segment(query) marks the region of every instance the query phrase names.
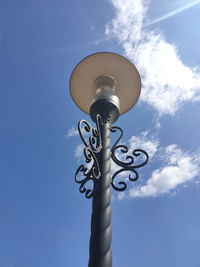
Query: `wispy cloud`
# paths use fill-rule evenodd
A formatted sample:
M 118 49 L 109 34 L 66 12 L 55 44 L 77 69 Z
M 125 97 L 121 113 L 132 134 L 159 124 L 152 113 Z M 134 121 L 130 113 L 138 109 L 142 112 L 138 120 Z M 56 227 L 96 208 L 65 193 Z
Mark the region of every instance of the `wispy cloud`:
M 154 197 L 173 192 L 181 185 L 185 185 L 196 177 L 200 174 L 200 169 L 198 157 L 196 154 L 190 155 L 189 153 L 182 151 L 178 146 L 174 145 L 170 145 L 163 149 L 161 153 L 164 157 L 165 166 L 158 169 L 154 170 L 151 176 L 148 180 L 145 185 L 136 187 L 130 190 L 130 197 Z
M 120 148 L 115 151 L 115 155 L 117 159 L 123 162 L 127 162 L 127 156 L 132 156 L 132 151 L 136 149 L 142 149 L 146 151 L 150 157 L 152 159 L 158 150 L 159 148 L 159 143 L 157 139 L 154 135 L 150 135 L 147 131 L 143 131 L 145 132 L 141 132 L 138 136 L 133 136 L 125 143 L 122 144 L 127 146 L 130 150 L 126 153 L 122 153 L 121 149 Z M 131 183 L 128 178 L 130 173 L 130 175 L 132 175 L 131 171 L 125 171 L 124 169 L 124 171 L 117 175 L 117 176 L 114 183 L 117 184 L 121 181 L 123 181 L 128 184 L 126 185 L 131 187 Z M 115 174 L 114 173 L 122 168 L 117 165 L 111 160 L 111 175 Z M 119 192 L 117 196 L 118 199 L 121 200 L 127 197 L 128 197 L 127 192 Z M 137 158 L 135 158 L 135 164 L 137 162 Z M 142 160 L 139 156 L 139 161 Z
M 126 197 L 130 197 L 134 198 L 139 197 L 155 197 L 168 194 L 175 193 L 178 188 L 182 185 L 187 186 L 189 182 L 193 181 L 195 182 L 200 179 L 196 179 L 200 174 L 200 159 L 199 152 L 194 153 L 190 153 L 181 149 L 177 145 L 173 144 L 163 147 L 160 145 L 158 140 L 147 132 L 143 132 L 137 136 L 133 136 L 129 139 L 127 143 L 130 149 L 129 151 L 139 148 L 143 149 L 149 153 L 151 164 L 158 164 L 162 167 L 156 169 L 150 174 L 150 178 L 144 183 L 143 182 L 138 186 L 136 186 L 136 183 L 133 184 L 129 181 L 127 172 L 122 172 L 120 176 L 118 181 L 123 181 L 127 182 L 127 186 L 132 187 L 127 195 L 124 191 L 118 195 L 118 199 L 120 200 Z M 126 159 L 126 157 L 122 158 L 122 153 L 116 156 L 122 161 Z M 114 171 L 118 170 L 117 168 L 112 170 Z M 143 170 L 139 170 L 140 174 Z
M 165 20 L 169 18 L 186 10 L 189 8 L 190 8 L 200 3 L 200 0 L 195 0 L 197 1 L 193 1 L 193 2 L 183 6 L 177 9 L 162 16 L 156 19 L 155 19 L 144 25 L 144 27 L 152 25 L 164 20 Z
M 137 67 L 141 75 L 143 87 L 141 96 L 141 100 L 147 103 L 157 110 L 159 115 L 166 114 L 172 115 L 185 103 L 189 101 L 200 101 L 200 72 L 195 68 L 191 68 L 183 63 L 180 57 L 176 46 L 167 42 L 165 38 L 161 32 L 150 30 L 148 28 L 144 28 L 145 23 L 147 20 L 147 10 L 150 0 L 127 0 L 123 1 L 117 0 L 110 0 L 116 11 L 115 16 L 106 26 L 105 35 L 116 38 L 122 47 L 124 48 L 125 54 Z M 197 2 L 193 2 L 195 5 Z
M 127 197 L 133 197 L 131 198 L 142 197 L 155 197 L 168 194 L 175 193 L 178 188 L 182 185 L 187 186 L 190 181 L 198 182 L 200 179 L 196 179 L 200 174 L 200 154 L 198 150 L 196 153 L 190 153 L 181 149 L 177 145 L 173 144 L 163 147 L 159 143 L 158 139 L 154 135 L 150 135 L 148 131 L 144 131 L 146 132 L 142 132 L 137 136 L 133 136 L 123 145 L 127 145 L 129 148 L 129 153 L 122 153 L 119 151 L 115 153 L 116 157 L 120 160 L 126 162 L 127 158 L 125 157 L 130 153 L 137 148 L 143 149 L 150 155 L 151 164 L 158 164 L 162 167 L 156 169 L 150 174 L 150 178 L 143 184 L 136 186 L 136 184 L 131 184 L 128 178 L 129 173 L 127 171 L 121 172 L 119 176 L 115 182 L 119 181 L 123 181 L 127 182 L 127 186 L 134 187 L 130 189 L 128 193 L 124 192 L 119 193 L 117 198 L 121 200 Z M 76 147 L 75 156 L 79 162 L 81 160 L 85 161 L 83 154 L 84 145 L 82 143 Z M 111 160 L 111 174 L 113 174 L 121 168 Z M 92 163 L 87 166 L 90 168 Z M 142 170 L 139 170 L 141 175 Z
M 138 136 L 132 136 L 127 142 L 127 147 L 129 148 L 129 152 L 128 152 L 131 156 L 132 151 L 136 149 L 142 149 L 146 151 L 150 157 L 151 158 L 152 158 L 158 149 L 159 143 L 157 139 L 153 136 L 148 135 L 148 131 L 143 131 L 145 132 L 141 132 Z M 126 158 L 128 154 L 124 153 L 121 152 L 118 148 L 115 152 L 115 156 L 120 160 L 126 162 Z M 111 173 L 113 174 L 121 168 L 117 165 L 111 160 Z M 120 177 L 128 177 L 126 170 L 125 172 L 120 172 Z M 122 144 L 126 145 L 125 143 Z
M 63 47 L 58 48 L 55 50 L 46 51 L 47 54 L 52 53 L 63 53 L 71 51 L 78 50 L 92 46 L 94 46 L 106 41 L 107 41 L 107 39 L 105 36 L 104 38 L 100 38 L 89 42 L 76 45 L 69 46 Z
M 82 158 L 80 157 L 84 157 L 83 156 L 84 145 L 82 144 L 81 144 L 77 146 L 75 152 L 74 156 L 78 159 L 78 161 Z
M 78 130 L 74 127 L 72 127 L 72 128 L 68 130 L 67 134 L 65 136 L 66 138 L 78 135 Z
M 128 143 L 130 151 L 133 151 L 134 149 L 141 148 L 147 152 L 150 157 L 151 158 L 152 158 L 158 149 L 159 144 L 157 139 L 153 136 L 149 136 L 149 135 L 148 131 L 143 131 L 145 132 L 141 132 L 138 136 L 133 136 L 129 139 Z

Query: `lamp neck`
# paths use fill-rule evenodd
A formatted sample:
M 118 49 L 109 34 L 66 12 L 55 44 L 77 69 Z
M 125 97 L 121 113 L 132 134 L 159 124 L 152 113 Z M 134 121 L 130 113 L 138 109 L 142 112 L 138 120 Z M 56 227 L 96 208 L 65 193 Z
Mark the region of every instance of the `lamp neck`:
M 95 101 L 91 106 L 90 111 L 90 115 L 93 121 L 96 123 L 97 115 L 99 114 L 101 117 L 104 123 L 109 123 L 111 124 L 115 122 L 118 118 L 120 113 L 119 112 L 119 99 L 115 96 L 110 96 L 106 98 L 101 98 Z

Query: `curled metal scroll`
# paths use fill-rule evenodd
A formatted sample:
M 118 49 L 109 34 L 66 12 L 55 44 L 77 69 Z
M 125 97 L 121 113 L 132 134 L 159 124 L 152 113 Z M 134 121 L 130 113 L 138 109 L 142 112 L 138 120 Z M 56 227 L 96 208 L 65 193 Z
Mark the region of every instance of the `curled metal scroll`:
M 100 123 L 103 123 L 101 118 L 100 115 L 97 115 L 97 128 L 91 128 L 90 124 L 87 121 L 83 120 L 79 121 L 78 126 L 78 130 L 81 138 L 85 146 L 84 150 L 85 162 L 92 165 L 88 169 L 84 164 L 80 165 L 76 172 L 75 177 L 75 181 L 79 184 L 80 184 L 79 190 L 81 193 L 85 193 L 86 198 L 91 198 L 93 195 L 93 188 L 91 189 L 87 188 L 86 184 L 88 181 L 92 181 L 94 187 L 95 180 L 99 179 L 101 175 L 98 161 L 97 156 L 100 151 L 101 151 L 102 147 L 102 142 L 100 132 Z M 91 133 L 91 135 L 88 139 L 88 140 L 84 137 L 83 130 L 84 129 L 86 133 Z M 83 177 L 79 178 L 80 174 Z
M 123 131 L 120 127 L 114 126 L 110 128 L 111 133 L 112 132 L 116 132 L 118 130 L 120 131 L 120 135 L 119 137 L 111 149 L 111 157 L 114 162 L 119 166 L 121 167 L 120 169 L 115 172 L 112 176 L 112 180 L 111 184 L 113 188 L 117 191 L 125 191 L 127 187 L 126 181 L 117 181 L 117 176 L 126 171 L 131 172 L 133 173 L 133 177 L 129 174 L 128 180 L 132 181 L 136 181 L 138 179 L 139 175 L 137 171 L 135 170 L 137 169 L 144 166 L 148 162 L 149 158 L 148 153 L 145 151 L 141 149 L 136 149 L 132 151 L 132 155 L 128 154 L 129 150 L 127 146 L 123 145 L 118 145 L 118 144 L 121 139 L 123 135 Z M 146 157 L 145 158 L 143 162 L 138 164 L 134 164 L 135 160 L 134 156 L 135 157 L 138 157 L 142 155 Z M 117 155 L 119 151 L 123 154 L 127 156 L 125 156 L 125 161 L 120 160 L 117 156 Z

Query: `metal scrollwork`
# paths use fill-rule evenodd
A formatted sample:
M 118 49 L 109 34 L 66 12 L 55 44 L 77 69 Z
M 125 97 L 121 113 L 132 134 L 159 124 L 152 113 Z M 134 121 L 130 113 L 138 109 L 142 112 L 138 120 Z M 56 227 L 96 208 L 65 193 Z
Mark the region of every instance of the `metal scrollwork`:
M 141 167 L 148 163 L 149 157 L 147 152 L 141 149 L 136 149 L 132 151 L 132 155 L 128 154 L 129 150 L 127 146 L 123 145 L 118 145 L 118 144 L 121 139 L 123 135 L 123 131 L 120 127 L 114 126 L 110 128 L 111 133 L 112 132 L 116 132 L 118 130 L 120 131 L 120 135 L 119 137 L 113 146 L 111 150 L 111 157 L 114 162 L 119 166 L 121 167 L 120 169 L 115 172 L 112 176 L 112 180 L 111 184 L 113 188 L 114 189 L 118 191 L 125 191 L 127 187 L 126 181 L 117 181 L 117 176 L 126 171 L 132 172 L 134 174 L 133 178 L 129 173 L 129 180 L 131 181 L 135 181 L 138 179 L 139 175 L 136 169 Z M 135 160 L 134 156 L 135 157 L 137 158 L 138 157 L 142 155 L 145 156 L 145 160 L 141 163 L 137 164 L 134 164 Z M 120 160 L 117 156 L 117 155 L 120 150 L 122 154 L 126 155 L 125 157 L 125 161 Z
M 79 121 L 78 126 L 78 130 L 81 138 L 85 146 L 84 151 L 85 161 L 86 163 L 91 165 L 89 168 L 84 165 L 80 165 L 76 172 L 75 177 L 75 181 L 79 184 L 80 184 L 79 190 L 81 193 L 85 193 L 86 198 L 91 198 L 93 195 L 93 189 L 91 189 L 87 188 L 86 184 L 88 181 L 92 181 L 94 187 L 95 180 L 99 179 L 101 174 L 97 157 L 98 153 L 101 151 L 102 147 L 102 142 L 100 132 L 100 123 L 103 123 L 101 118 L 100 115 L 97 115 L 97 129 L 93 128 L 92 129 L 90 125 L 87 121 L 83 120 Z M 91 133 L 91 136 L 90 136 L 87 141 L 83 133 L 83 129 L 84 129 L 86 133 Z M 77 178 L 80 176 L 80 172 L 84 178 Z

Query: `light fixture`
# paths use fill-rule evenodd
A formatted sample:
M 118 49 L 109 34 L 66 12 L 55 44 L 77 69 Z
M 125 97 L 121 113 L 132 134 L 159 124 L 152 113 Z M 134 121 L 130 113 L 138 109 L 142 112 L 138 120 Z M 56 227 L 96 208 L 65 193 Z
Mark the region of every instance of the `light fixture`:
M 116 191 L 124 191 L 127 187 L 127 179 L 123 180 L 123 177 L 119 175 L 123 172 L 128 172 L 128 181 L 136 181 L 139 177 L 137 169 L 143 166 L 147 163 L 149 158 L 147 153 L 141 149 L 135 149 L 130 153 L 128 147 L 119 143 L 123 134 L 122 128 L 111 126 L 120 116 L 130 110 L 136 103 L 139 97 L 141 90 L 141 81 L 139 73 L 133 64 L 123 56 L 114 53 L 106 52 L 101 52 L 89 56 L 80 61 L 74 69 L 70 79 L 70 90 L 73 100 L 80 109 L 91 116 L 92 120 L 96 123 L 96 129 L 92 128 L 87 121 L 81 120 L 78 125 L 79 132 L 82 140 L 85 146 L 84 151 L 86 166 L 82 164 L 77 170 L 75 176 L 76 182 L 80 184 L 79 191 L 85 194 L 87 198 L 93 198 L 91 226 L 90 251 L 89 267 L 112 267 L 111 238 L 111 197 L 110 184 Z M 119 137 L 110 150 L 110 133 L 119 131 Z M 111 177 L 110 170 L 110 158 L 114 163 L 118 165 L 118 169 Z M 142 155 L 142 162 L 139 163 L 135 162 L 135 158 Z M 93 183 L 93 187 L 86 187 L 89 180 Z M 92 135 L 84 137 L 85 130 Z M 120 157 L 120 152 L 126 157 Z

